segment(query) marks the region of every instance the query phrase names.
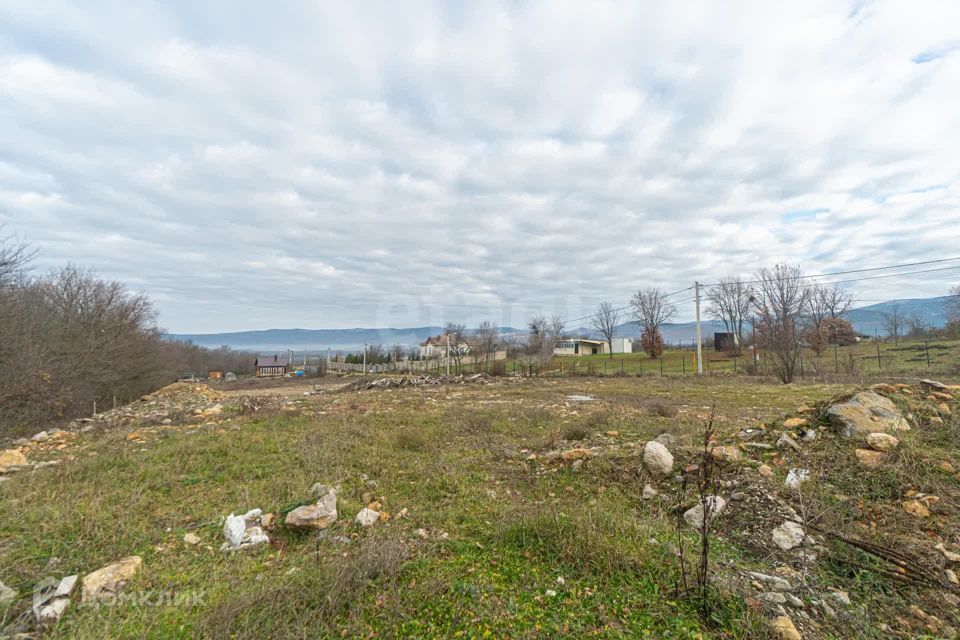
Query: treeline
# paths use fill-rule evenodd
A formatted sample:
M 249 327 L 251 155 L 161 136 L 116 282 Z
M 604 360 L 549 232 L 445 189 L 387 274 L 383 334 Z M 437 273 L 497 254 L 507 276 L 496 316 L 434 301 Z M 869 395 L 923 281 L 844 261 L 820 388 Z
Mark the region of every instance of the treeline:
M 157 314 L 146 296 L 129 291 L 122 283 L 101 280 L 93 272 L 71 265 L 45 275 L 35 276 L 28 267 L 36 252 L 12 236 L 0 237 L 0 438 L 29 434 L 76 417 L 91 415 L 95 402 L 101 409 L 133 400 L 175 380 L 182 371 L 204 371 L 209 367 L 229 365 L 240 371 L 242 362 L 250 369 L 250 358 L 224 350 L 210 351 L 191 345 L 164 341 L 156 324 Z

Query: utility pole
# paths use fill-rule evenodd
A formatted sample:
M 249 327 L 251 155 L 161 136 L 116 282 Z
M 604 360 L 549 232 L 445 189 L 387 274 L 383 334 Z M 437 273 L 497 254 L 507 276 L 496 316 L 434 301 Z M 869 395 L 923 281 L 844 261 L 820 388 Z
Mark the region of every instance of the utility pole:
M 366 362 L 367 344 L 363 344 L 363 373 L 365 376 L 366 372 Z
M 450 336 L 448 332 L 446 335 L 446 375 L 449 376 L 450 374 Z
M 703 375 L 702 354 L 702 342 L 701 323 L 700 300 L 700 287 L 699 282 L 695 282 L 695 297 L 696 319 L 696 345 L 697 367 L 697 375 Z

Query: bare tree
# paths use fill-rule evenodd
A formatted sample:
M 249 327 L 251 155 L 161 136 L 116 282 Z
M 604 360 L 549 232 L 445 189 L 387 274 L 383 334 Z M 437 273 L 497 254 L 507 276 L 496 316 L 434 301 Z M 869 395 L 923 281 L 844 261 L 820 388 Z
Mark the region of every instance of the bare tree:
M 945 305 L 945 309 L 948 322 L 954 324 L 960 324 L 960 284 L 951 288 Z
M 499 331 L 496 324 L 489 321 L 484 321 L 480 323 L 471 343 L 471 352 L 475 365 L 483 362 L 486 370 L 490 358 L 495 357 L 496 351 L 498 345 Z
M 613 354 L 613 347 L 612 342 L 619 317 L 619 312 L 610 302 L 603 302 L 598 306 L 597 311 L 593 317 L 592 322 L 593 326 L 604 338 L 608 345 L 608 350 L 609 356 L 612 360 Z
M 447 322 L 445 326 L 443 334 L 450 343 L 449 357 L 454 361 L 457 372 L 461 367 L 463 358 L 467 351 L 466 342 L 464 336 L 467 327 L 463 324 L 452 322 Z
M 901 308 L 900 304 L 895 302 L 891 307 L 889 312 L 883 314 L 884 320 L 883 320 L 885 329 L 888 335 L 894 338 L 895 344 L 899 344 L 899 337 L 902 335 L 905 322 L 905 318 Z
M 727 276 L 720 278 L 717 284 L 707 289 L 706 296 L 710 304 L 708 312 L 711 316 L 723 322 L 728 332 L 733 334 L 735 343 L 734 348 L 738 354 L 743 340 L 743 329 L 746 318 L 749 312 L 751 291 L 740 276 Z
M 529 322 L 529 333 L 524 351 L 524 355 L 530 364 L 534 364 L 541 367 L 552 359 L 557 341 L 564 336 L 564 324 L 559 316 L 555 315 L 549 318 L 543 315 L 537 315 Z
M 837 283 L 832 284 L 818 285 L 815 290 L 820 299 L 820 306 L 825 309 L 830 318 L 837 319 L 845 315 L 850 309 L 854 301 L 854 296 L 841 285 Z
M 15 284 L 22 279 L 29 264 L 36 255 L 36 251 L 27 242 L 22 240 L 16 235 L 11 234 L 6 236 L 0 235 L 0 290 L 5 289 Z M 0 225 L 0 234 L 4 231 L 4 225 Z
M 794 380 L 801 352 L 800 339 L 800 321 L 806 305 L 808 290 L 799 267 L 779 264 L 771 268 L 761 268 L 756 275 L 757 284 L 752 303 L 757 319 L 757 339 L 760 345 L 769 355 L 774 371 L 782 382 L 789 383 Z
M 635 322 L 642 327 L 641 342 L 648 354 L 652 357 L 657 357 L 663 352 L 663 341 L 660 331 L 661 326 L 674 316 L 676 312 L 675 306 L 668 300 L 666 295 L 661 289 L 654 287 L 649 287 L 635 292 L 631 301 Z

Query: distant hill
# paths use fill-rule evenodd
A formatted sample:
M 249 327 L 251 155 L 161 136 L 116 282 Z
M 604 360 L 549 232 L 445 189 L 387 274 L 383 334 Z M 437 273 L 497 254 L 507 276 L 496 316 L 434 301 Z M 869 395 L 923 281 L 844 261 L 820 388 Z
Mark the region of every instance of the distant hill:
M 275 329 L 227 333 L 203 334 L 169 334 L 164 337 L 169 340 L 187 341 L 202 347 L 213 348 L 227 346 L 235 350 L 255 352 L 265 354 L 272 352 L 283 352 L 289 349 L 297 351 L 323 352 L 329 349 L 333 351 L 361 351 L 365 344 L 381 344 L 385 349 L 397 343 L 407 348 L 424 341 L 430 336 L 442 333 L 443 329 L 440 325 L 408 328 L 301 329 Z M 505 326 L 500 332 L 516 331 Z
M 440 325 L 408 328 L 303 329 L 275 329 L 227 333 L 203 334 L 170 334 L 164 337 L 173 340 L 189 341 L 202 347 L 215 348 L 226 345 L 234 349 L 261 353 L 280 352 L 287 350 L 321 352 L 329 348 L 333 351 L 358 351 L 366 344 L 382 344 L 385 348 L 398 343 L 408 348 L 442 332 Z M 884 314 L 889 313 L 895 305 L 899 305 L 901 314 L 907 317 L 918 314 L 932 327 L 941 327 L 946 325 L 945 305 L 948 296 L 931 298 L 892 300 L 851 310 L 846 316 L 858 332 L 869 335 L 886 333 Z M 667 323 L 663 328 L 664 340 L 670 344 L 695 340 L 695 322 Z M 722 323 L 704 318 L 702 329 L 704 337 L 711 337 L 713 333 L 726 331 Z M 616 336 L 636 337 L 640 331 L 634 323 L 623 323 L 617 327 Z M 571 329 L 570 334 L 586 337 L 598 335 L 594 329 L 587 327 Z M 518 331 L 510 327 L 501 327 L 501 333 Z

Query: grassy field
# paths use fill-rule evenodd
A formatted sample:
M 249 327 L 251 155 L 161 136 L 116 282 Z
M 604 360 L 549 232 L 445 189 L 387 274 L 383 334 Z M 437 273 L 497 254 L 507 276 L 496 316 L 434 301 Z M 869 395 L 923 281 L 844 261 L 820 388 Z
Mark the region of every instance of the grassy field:
M 896 343 L 891 340 L 868 340 L 846 347 L 831 347 L 819 355 L 807 349 L 802 351 L 803 375 L 808 378 L 823 374 L 850 374 L 870 375 L 917 374 L 924 375 L 932 373 L 960 374 L 960 339 L 928 341 L 903 339 Z M 548 365 L 547 370 L 557 373 L 577 372 L 592 375 L 694 375 L 696 371 L 696 354 L 692 348 L 672 348 L 666 350 L 661 358 L 654 359 L 643 353 L 600 355 L 555 357 Z M 743 373 L 750 364 L 750 353 L 735 356 L 710 349 L 703 349 L 704 373 Z M 512 372 L 523 367 L 518 362 L 511 360 L 506 363 L 507 372 Z M 761 352 L 760 367 L 761 373 L 769 373 L 765 355 Z M 473 365 L 464 367 L 465 371 L 473 371 Z
M 812 406 L 850 388 L 823 384 L 776 385 L 744 378 L 675 379 L 624 377 L 505 381 L 487 385 L 330 392 L 308 397 L 280 392 L 255 412 L 239 393 L 226 400 L 224 413 L 208 423 L 150 429 L 128 436 L 135 425 L 82 435 L 63 450 L 48 449 L 47 458 L 74 457 L 59 466 L 18 474 L 0 485 L 0 579 L 24 594 L 42 577 L 85 573 L 133 553 L 144 557 L 144 569 L 127 588 L 132 592 L 182 599 L 99 607 L 73 605 L 48 636 L 67 638 L 296 638 L 321 637 L 494 638 L 606 637 L 611 638 L 766 638 L 761 610 L 727 588 L 718 588 L 713 618 L 704 622 L 691 599 L 677 596 L 676 519 L 668 503 L 640 499 L 649 477 L 640 461 L 641 443 L 665 432 L 675 435 L 680 468 L 693 458 L 695 441 L 712 407 L 723 440 L 745 427 L 774 424 L 801 405 Z M 222 516 L 258 507 L 278 515 L 309 501 L 309 488 L 316 482 L 339 485 L 339 520 L 322 536 L 274 528 L 270 545 L 231 554 L 220 553 Z M 819 622 L 821 637 L 885 637 L 876 626 L 921 596 L 880 582 L 876 572 L 857 569 L 840 555 L 810 572 L 825 584 L 848 590 L 870 613 Z M 772 557 L 749 539 L 750 510 L 733 508 L 714 550 L 715 560 L 766 571 Z M 548 453 L 580 446 L 601 452 L 579 470 L 548 462 Z M 391 514 L 408 514 L 363 530 L 351 518 L 372 498 Z M 886 475 L 868 483 L 881 501 L 925 480 Z M 937 450 L 911 449 L 913 466 L 933 455 L 958 461 L 955 441 L 936 442 Z M 863 478 L 841 475 L 837 485 L 810 499 L 835 502 L 835 494 L 858 490 Z M 29 596 L 0 611 L 6 622 L 28 619 Z M 777 492 L 790 461 L 767 456 L 777 473 L 764 491 Z M 958 482 L 932 472 L 944 500 L 954 500 Z M 832 517 L 860 517 L 870 503 L 831 508 Z M 823 465 L 838 455 L 834 446 L 817 459 Z M 187 531 L 201 536 L 196 546 L 181 541 Z M 587 394 L 593 401 L 572 402 L 570 394 Z M 685 528 L 682 537 L 691 546 L 697 537 Z M 729 477 L 750 473 L 749 464 Z

